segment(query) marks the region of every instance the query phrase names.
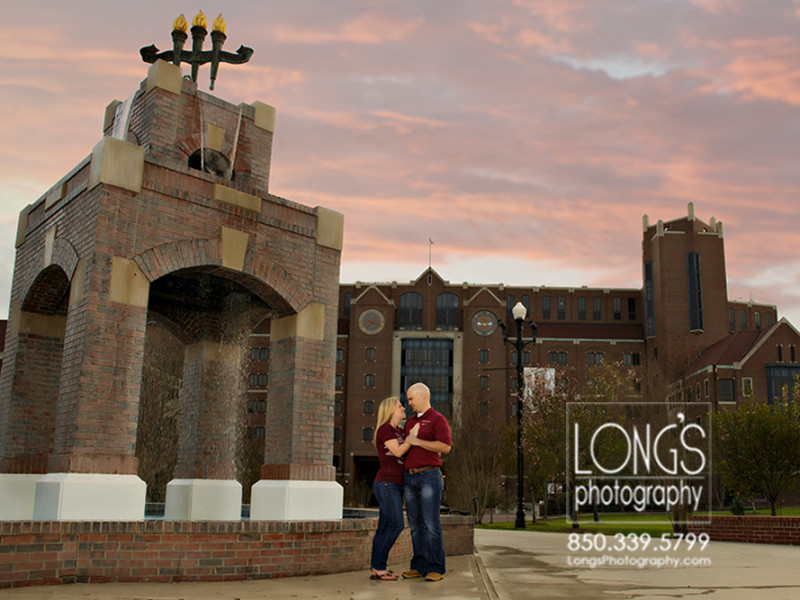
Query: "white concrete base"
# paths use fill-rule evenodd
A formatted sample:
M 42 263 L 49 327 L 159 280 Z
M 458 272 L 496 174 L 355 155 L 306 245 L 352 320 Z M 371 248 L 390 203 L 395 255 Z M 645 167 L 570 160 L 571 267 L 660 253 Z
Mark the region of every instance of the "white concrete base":
M 185 479 L 174 479 L 167 484 L 165 508 L 165 520 L 216 521 L 240 520 L 242 507 L 242 485 L 236 480 Z
M 36 484 L 33 519 L 39 521 L 136 521 L 144 519 L 146 488 L 145 482 L 135 475 L 68 473 L 55 473 L 42 476 Z
M 250 520 L 337 520 L 342 518 L 343 510 L 343 487 L 335 481 L 266 480 L 260 480 L 251 488 L 251 501 Z
M 43 474 L 0 474 L 0 521 L 29 520 L 33 519 L 36 482 L 42 478 Z

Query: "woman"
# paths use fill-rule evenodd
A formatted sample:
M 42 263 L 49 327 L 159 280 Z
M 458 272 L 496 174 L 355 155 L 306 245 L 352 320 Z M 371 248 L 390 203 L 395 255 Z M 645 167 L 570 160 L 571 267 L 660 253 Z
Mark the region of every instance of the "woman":
M 388 553 L 404 527 L 403 504 L 404 455 L 411 447 L 410 440 L 417 434 L 418 426 L 409 432 L 409 439 L 404 439 L 403 429 L 398 429 L 399 424 L 405 417 L 405 410 L 397 397 L 390 397 L 383 400 L 379 406 L 376 426 L 373 438 L 380 462 L 380 467 L 373 484 L 373 490 L 379 504 L 379 522 L 373 540 L 371 560 L 371 579 L 394 581 L 399 576 L 387 568 Z

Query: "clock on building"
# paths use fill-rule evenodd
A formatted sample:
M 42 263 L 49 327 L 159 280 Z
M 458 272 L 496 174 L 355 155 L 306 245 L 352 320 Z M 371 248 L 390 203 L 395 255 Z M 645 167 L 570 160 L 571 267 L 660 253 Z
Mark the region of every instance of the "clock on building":
M 498 325 L 497 317 L 490 310 L 481 310 L 474 314 L 471 321 L 472 327 L 475 333 L 482 336 L 488 336 L 494 333 Z
M 358 318 L 358 325 L 362 332 L 369 335 L 376 334 L 383 330 L 385 323 L 385 315 L 379 310 L 374 308 L 370 308 L 363 311 Z

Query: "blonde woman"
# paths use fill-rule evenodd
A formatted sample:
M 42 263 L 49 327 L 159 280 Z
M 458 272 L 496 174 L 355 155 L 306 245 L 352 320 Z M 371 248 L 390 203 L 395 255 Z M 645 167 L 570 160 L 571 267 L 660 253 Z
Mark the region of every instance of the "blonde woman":
M 398 428 L 399 423 L 405 418 L 405 410 L 397 397 L 390 397 L 383 400 L 379 406 L 376 426 L 373 438 L 380 462 L 380 467 L 373 484 L 373 490 L 379 504 L 379 522 L 373 540 L 371 560 L 371 579 L 393 581 L 398 579 L 398 575 L 387 569 L 388 554 L 404 527 L 403 504 L 404 455 L 411 447 L 410 440 L 416 436 L 418 426 L 410 431 L 406 440 L 403 430 Z

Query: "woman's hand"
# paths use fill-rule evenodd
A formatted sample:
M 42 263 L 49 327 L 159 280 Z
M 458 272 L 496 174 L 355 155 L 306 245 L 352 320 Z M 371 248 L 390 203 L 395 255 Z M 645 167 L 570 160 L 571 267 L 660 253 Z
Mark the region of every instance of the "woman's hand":
M 418 445 L 418 439 L 417 435 L 419 430 L 420 425 L 418 422 L 411 430 L 408 437 L 406 439 L 410 444 L 414 446 Z

